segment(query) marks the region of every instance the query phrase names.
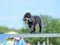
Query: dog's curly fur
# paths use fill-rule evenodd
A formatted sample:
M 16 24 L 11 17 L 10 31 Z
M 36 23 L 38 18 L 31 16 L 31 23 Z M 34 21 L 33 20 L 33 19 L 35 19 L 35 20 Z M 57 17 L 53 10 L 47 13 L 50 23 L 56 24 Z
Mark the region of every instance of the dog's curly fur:
M 41 20 L 39 16 L 32 16 L 31 13 L 27 12 L 28 13 L 25 13 L 23 20 L 26 21 L 28 21 L 28 25 L 30 29 L 29 31 L 32 33 L 36 32 L 35 31 L 35 27 L 38 23 L 39 25 L 39 29 L 40 27 L 39 31 L 41 34 L 42 29 L 42 25 Z

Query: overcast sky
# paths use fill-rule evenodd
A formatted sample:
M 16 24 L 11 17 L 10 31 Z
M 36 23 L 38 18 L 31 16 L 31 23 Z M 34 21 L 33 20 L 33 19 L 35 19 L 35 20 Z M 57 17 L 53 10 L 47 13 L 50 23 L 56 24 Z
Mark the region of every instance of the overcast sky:
M 60 18 L 60 0 L 0 0 L 0 26 L 5 26 L 9 28 L 13 28 L 18 29 L 24 27 L 23 20 L 22 21 L 24 14 L 27 12 L 25 11 L 29 11 L 33 14 L 38 15 L 42 14 L 46 14 L 55 18 Z

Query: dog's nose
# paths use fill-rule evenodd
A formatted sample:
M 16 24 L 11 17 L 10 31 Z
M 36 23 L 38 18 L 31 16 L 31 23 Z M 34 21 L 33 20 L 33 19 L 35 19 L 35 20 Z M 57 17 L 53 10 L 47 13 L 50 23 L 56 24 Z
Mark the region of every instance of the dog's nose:
M 23 17 L 23 22 L 25 20 Z
M 25 20 L 23 17 L 23 22 Z

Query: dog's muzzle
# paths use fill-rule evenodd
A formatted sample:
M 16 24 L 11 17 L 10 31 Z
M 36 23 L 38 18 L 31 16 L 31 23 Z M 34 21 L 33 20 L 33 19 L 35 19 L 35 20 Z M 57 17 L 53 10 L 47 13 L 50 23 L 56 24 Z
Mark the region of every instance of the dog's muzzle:
M 30 20 L 27 18 L 22 19 L 25 21 L 26 21 Z

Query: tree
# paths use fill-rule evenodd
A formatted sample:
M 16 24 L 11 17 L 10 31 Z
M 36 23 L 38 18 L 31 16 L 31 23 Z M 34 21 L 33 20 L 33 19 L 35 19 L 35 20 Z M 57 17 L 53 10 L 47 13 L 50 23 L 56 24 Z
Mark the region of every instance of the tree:
M 6 27 L 4 27 L 0 26 L 0 34 L 3 34 L 9 31 L 9 30 L 11 30 Z
M 52 19 L 49 24 L 48 24 L 46 28 L 46 32 L 51 33 L 60 33 L 60 25 L 59 20 L 55 19 Z

